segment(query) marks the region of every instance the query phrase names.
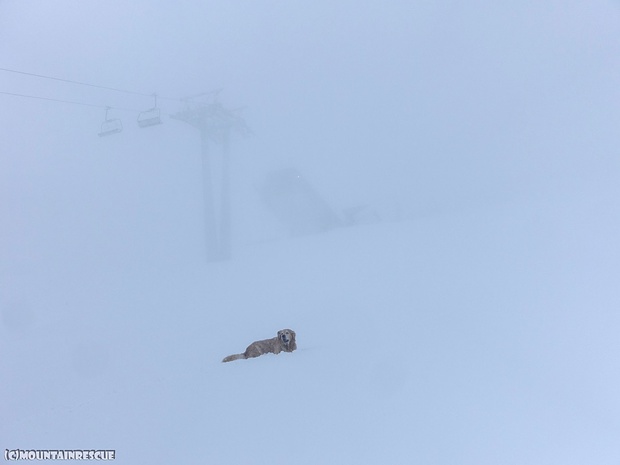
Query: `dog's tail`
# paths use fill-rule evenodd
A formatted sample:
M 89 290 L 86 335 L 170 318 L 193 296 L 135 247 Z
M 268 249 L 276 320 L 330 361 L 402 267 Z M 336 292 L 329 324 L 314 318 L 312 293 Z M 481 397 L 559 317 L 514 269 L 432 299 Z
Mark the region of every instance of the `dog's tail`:
M 226 357 L 222 360 L 223 363 L 232 361 L 240 359 L 244 359 L 247 357 L 243 354 L 233 354 L 235 355 L 230 355 Z

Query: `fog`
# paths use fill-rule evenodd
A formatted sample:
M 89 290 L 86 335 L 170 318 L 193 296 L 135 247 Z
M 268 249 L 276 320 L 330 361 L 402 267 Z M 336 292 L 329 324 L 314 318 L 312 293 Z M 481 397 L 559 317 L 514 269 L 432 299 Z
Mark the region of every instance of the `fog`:
M 321 327 L 332 318 L 337 329 L 358 320 L 359 305 L 370 313 L 357 327 L 360 344 L 376 324 L 384 335 L 391 331 L 385 321 L 399 323 L 398 337 L 424 330 L 407 326 L 424 321 L 437 331 L 439 320 L 411 317 L 412 308 L 423 303 L 432 315 L 433 295 L 450 307 L 460 307 L 461 299 L 474 299 L 457 312 L 472 312 L 471 330 L 506 305 L 506 320 L 488 324 L 510 339 L 513 331 L 536 342 L 519 363 L 526 365 L 545 349 L 545 330 L 555 341 L 548 365 L 562 359 L 572 375 L 559 377 L 582 387 L 584 398 L 601 395 L 601 404 L 582 401 L 577 388 L 564 398 L 579 404 L 573 418 L 601 426 L 572 459 L 599 457 L 597 463 L 617 463 L 620 450 L 608 438 L 619 432 L 617 341 L 620 270 L 620 143 L 620 5 L 614 1 L 527 1 L 245 2 L 103 2 L 26 0 L 0 2 L 0 217 L 0 393 L 0 448 L 116 448 L 139 456 L 154 437 L 176 441 L 170 431 L 128 442 L 110 433 L 123 419 L 122 409 L 83 443 L 73 439 L 90 414 L 100 418 L 118 399 L 125 408 L 147 380 L 166 378 L 164 366 L 193 372 L 256 339 L 265 338 L 288 323 L 314 345 L 300 355 L 307 389 L 300 394 L 310 413 L 320 402 L 308 394 L 327 375 L 312 358 L 315 347 L 323 364 Z M 184 108 L 183 98 L 207 93 L 192 102 L 218 102 L 243 119 L 250 131 L 230 134 L 232 257 L 224 262 L 207 262 L 200 132 L 172 116 Z M 313 208 L 327 208 L 334 227 L 313 235 L 296 234 L 307 215 L 260 192 L 267 179 L 281 172 L 299 173 Z M 221 395 L 243 375 L 209 365 L 191 394 Z M 521 457 L 531 463 L 555 463 L 556 451 L 571 451 L 583 431 L 571 430 L 547 450 L 543 440 Z M 452 455 L 417 454 L 388 440 L 366 447 L 368 461 L 390 446 L 393 460 L 455 463 Z M 476 455 L 461 442 L 463 463 L 480 457 L 500 459 L 520 448 L 502 436 L 492 453 Z M 139 113 L 152 107 L 155 92 L 164 124 L 142 129 L 135 123 Z M 145 375 L 109 384 L 101 379 L 136 372 L 121 363 L 125 355 L 147 365 Z M 210 143 L 216 190 L 221 187 L 223 145 Z M 386 374 L 412 380 L 416 368 L 397 358 Z M 122 119 L 123 132 L 98 138 L 108 108 L 109 117 Z M 344 370 L 354 380 L 385 368 L 356 362 Z M 365 453 L 346 455 L 325 437 L 317 449 L 360 462 Z M 162 339 L 192 356 L 189 365 L 159 347 Z M 396 424 L 415 411 L 403 387 L 396 400 L 403 410 Z M 208 419 L 201 419 L 190 436 L 217 435 Z M 311 464 L 309 451 L 289 435 L 291 452 Z M 236 459 L 259 461 L 275 452 L 266 448 Z M 236 463 L 226 452 L 212 447 L 214 463 Z M 505 425 L 510 432 L 535 422 L 534 415 Z M 354 413 L 348 425 L 366 438 L 380 431 L 355 429 L 361 418 Z M 253 420 L 239 408 L 227 422 Z M 274 370 L 262 361 L 251 370 L 261 380 L 261 369 Z M 530 372 L 509 378 L 528 386 Z M 171 407 L 165 419 L 188 419 Z M 545 428 L 564 431 L 544 414 Z M 169 396 L 167 392 L 151 394 L 154 405 Z M 313 300 L 324 292 L 332 305 Z M 346 220 L 350 211 L 362 211 L 355 221 Z M 387 301 L 391 314 L 378 323 Z M 287 366 L 294 366 L 294 354 L 286 354 Z M 269 393 L 266 406 L 280 405 Z M 582 342 L 586 356 L 571 346 Z M 372 399 L 369 410 L 384 408 Z M 386 301 L 377 295 L 394 292 Z M 440 439 L 427 432 L 431 444 Z

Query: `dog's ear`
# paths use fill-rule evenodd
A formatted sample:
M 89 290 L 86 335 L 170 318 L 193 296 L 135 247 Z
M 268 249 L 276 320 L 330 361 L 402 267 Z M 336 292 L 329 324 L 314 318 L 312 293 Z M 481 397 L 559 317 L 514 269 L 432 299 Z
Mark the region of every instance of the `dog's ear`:
M 296 340 L 296 333 L 292 330 L 290 330 L 290 331 L 292 335 L 292 340 L 290 346 L 292 351 L 297 349 Z

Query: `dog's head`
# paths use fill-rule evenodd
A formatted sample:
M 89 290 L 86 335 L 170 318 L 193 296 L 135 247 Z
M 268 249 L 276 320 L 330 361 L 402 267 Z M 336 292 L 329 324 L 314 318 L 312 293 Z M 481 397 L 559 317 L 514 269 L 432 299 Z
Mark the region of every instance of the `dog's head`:
M 297 348 L 296 343 L 296 335 L 294 331 L 290 329 L 284 329 L 277 332 L 277 337 L 281 344 L 284 351 L 291 352 Z

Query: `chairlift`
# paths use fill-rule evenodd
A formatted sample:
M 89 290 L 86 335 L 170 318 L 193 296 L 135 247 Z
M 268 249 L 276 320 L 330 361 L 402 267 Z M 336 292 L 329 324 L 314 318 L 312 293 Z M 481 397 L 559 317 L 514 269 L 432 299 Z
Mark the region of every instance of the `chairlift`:
M 101 129 L 99 133 L 98 132 L 99 137 L 107 136 L 121 132 L 123 128 L 121 120 L 117 118 L 108 118 L 108 112 L 111 107 L 106 107 L 106 114 L 104 122 L 101 125 Z
M 157 98 L 156 94 L 153 94 L 155 101 L 154 107 L 148 110 L 139 113 L 137 120 L 138 124 L 140 128 L 144 128 L 160 124 L 162 123 L 160 115 L 160 110 L 157 106 Z

